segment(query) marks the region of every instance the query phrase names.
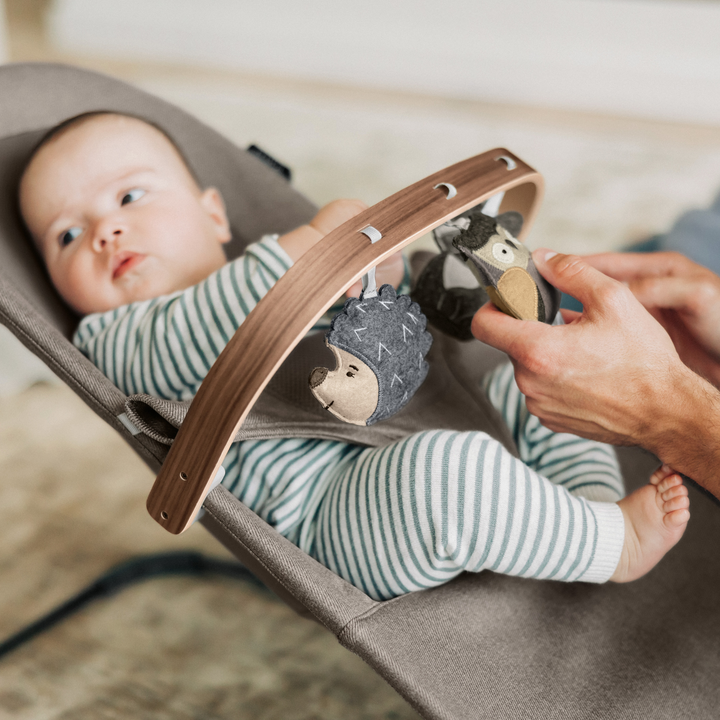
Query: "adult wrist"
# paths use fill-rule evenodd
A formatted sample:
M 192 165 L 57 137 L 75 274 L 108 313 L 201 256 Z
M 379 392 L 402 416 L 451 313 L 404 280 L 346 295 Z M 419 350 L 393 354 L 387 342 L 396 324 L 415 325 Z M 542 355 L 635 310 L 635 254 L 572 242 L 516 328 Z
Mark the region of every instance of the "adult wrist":
M 657 410 L 657 421 L 650 432 L 638 444 L 653 452 L 663 462 L 679 472 L 683 473 L 720 498 L 720 391 L 700 376 L 683 366 L 676 372 L 672 385 L 668 390 L 663 406 Z

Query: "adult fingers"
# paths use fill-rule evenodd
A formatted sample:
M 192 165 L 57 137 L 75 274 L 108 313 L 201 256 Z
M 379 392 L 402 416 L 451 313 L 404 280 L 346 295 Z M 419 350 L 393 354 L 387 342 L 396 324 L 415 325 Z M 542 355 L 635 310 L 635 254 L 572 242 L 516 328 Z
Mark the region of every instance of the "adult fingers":
M 543 323 L 515 319 L 497 309 L 492 303 L 486 303 L 473 317 L 471 328 L 472 334 L 481 341 L 505 352 L 512 357 L 522 361 L 532 354 L 532 346 L 543 338 L 550 327 Z
M 568 325 L 578 321 L 582 318 L 582 312 L 575 311 L 570 309 L 562 308 L 561 307 L 560 312 L 563 318 L 565 324 Z
M 654 253 L 605 253 L 585 256 L 584 260 L 590 265 L 601 272 L 617 280 L 626 282 L 646 277 L 655 277 L 687 274 L 700 267 L 678 252 L 656 252 Z
M 538 249 L 533 254 L 533 259 L 538 270 L 551 284 L 580 301 L 588 314 L 603 310 L 616 297 L 622 296 L 624 289 L 621 284 L 591 266 L 578 256 L 555 253 L 546 249 Z
M 675 277 L 647 278 L 635 280 L 629 283 L 629 287 L 637 299 L 647 308 L 663 308 L 696 312 L 704 307 L 704 296 L 703 287 L 695 277 Z

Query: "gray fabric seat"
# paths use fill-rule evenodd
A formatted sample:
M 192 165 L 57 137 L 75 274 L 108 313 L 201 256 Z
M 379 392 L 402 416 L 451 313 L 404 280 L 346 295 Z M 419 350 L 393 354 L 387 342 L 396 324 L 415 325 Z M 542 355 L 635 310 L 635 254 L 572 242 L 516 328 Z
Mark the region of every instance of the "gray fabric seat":
M 364 658 L 427 718 L 714 718 L 720 714 L 720 604 L 718 598 L 720 559 L 715 549 L 720 519 L 715 503 L 691 488 L 692 518 L 685 538 L 651 574 L 633 584 L 597 586 L 528 581 L 492 574 L 464 575 L 445 586 L 378 603 L 333 574 L 287 541 L 221 487 L 207 497 L 202 524 L 293 607 L 323 623 L 343 645 Z M 159 124 L 179 143 L 202 182 L 218 186 L 228 202 L 235 241 L 231 255 L 265 232 L 282 232 L 307 220 L 314 207 L 269 168 L 175 107 L 110 78 L 68 67 L 39 64 L 0 66 L 0 320 L 77 392 L 92 409 L 118 430 L 154 471 L 160 467 L 169 447 L 147 434 L 132 435 L 116 417 L 125 410 L 126 397 L 80 354 L 68 340 L 77 319 L 55 293 L 24 235 L 15 205 L 15 189 L 19 173 L 34 144 L 46 129 L 69 117 L 91 110 L 113 110 L 136 114 Z M 619 450 L 629 489 L 641 484 L 656 465 L 656 459 L 638 449 Z

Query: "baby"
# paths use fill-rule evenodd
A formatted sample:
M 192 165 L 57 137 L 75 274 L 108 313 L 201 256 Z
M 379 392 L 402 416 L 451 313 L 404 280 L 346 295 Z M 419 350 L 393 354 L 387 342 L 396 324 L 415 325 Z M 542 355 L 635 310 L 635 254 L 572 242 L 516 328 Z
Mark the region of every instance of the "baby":
M 607 446 L 547 430 L 527 410 L 508 363 L 488 374 L 483 387 L 514 436 L 522 462 L 483 432 L 424 431 L 384 447 L 370 448 L 329 440 L 286 438 L 233 443 L 224 463 L 226 488 L 298 546 L 372 597 L 382 599 L 441 584 L 464 571 L 490 570 L 525 577 L 587 582 L 628 581 L 647 573 L 681 537 L 689 517 L 687 492 L 679 476 L 664 466 L 654 473 L 649 484 L 625 498 L 614 450 Z M 234 331 L 274 283 L 319 239 L 366 207 L 358 201 L 342 200 L 325 205 L 310 223 L 280 237 L 268 235 L 249 247 L 243 256 L 227 263 L 222 247 L 231 237 L 222 197 L 215 188 L 200 188 L 176 147 L 161 131 L 137 118 L 98 112 L 65 123 L 43 140 L 24 172 L 19 189 L 20 210 L 56 287 L 64 299 L 83 316 L 73 341 L 125 394 L 143 392 L 176 400 L 191 398 Z M 378 268 L 378 280 L 398 286 L 403 278 L 403 261 L 397 256 Z

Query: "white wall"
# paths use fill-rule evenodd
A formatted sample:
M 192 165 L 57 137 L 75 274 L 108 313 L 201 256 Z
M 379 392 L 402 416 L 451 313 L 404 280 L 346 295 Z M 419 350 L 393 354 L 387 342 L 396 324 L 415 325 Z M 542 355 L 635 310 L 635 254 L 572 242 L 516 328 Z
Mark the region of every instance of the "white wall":
M 199 64 L 249 72 L 440 95 L 720 125 L 720 3 L 691 0 L 458 0 L 449 3 L 436 0 L 163 0 L 56 0 L 51 18 L 51 36 L 62 49 L 76 53 Z

